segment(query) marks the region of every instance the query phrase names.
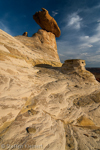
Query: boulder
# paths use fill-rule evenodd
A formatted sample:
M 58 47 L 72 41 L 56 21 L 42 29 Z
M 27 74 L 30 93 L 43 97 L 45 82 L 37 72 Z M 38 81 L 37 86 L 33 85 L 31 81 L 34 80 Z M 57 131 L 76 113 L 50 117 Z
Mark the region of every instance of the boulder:
M 57 37 L 59 37 L 61 33 L 60 29 L 57 24 L 57 23 L 53 17 L 51 17 L 46 9 L 42 8 L 42 11 L 36 12 L 33 16 L 33 18 L 40 27 L 45 30 L 51 32 Z
M 23 35 L 24 36 L 28 37 L 28 32 L 24 32 Z

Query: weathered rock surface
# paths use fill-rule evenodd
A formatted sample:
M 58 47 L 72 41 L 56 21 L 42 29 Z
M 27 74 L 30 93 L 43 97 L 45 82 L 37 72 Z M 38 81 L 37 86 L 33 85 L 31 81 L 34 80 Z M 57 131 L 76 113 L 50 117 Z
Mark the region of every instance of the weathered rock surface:
M 24 32 L 23 35 L 24 36 L 28 36 L 28 32 Z
M 55 34 L 56 37 L 59 37 L 61 33 L 60 29 L 57 24 L 57 22 L 53 19 L 55 18 L 51 17 L 46 9 L 42 8 L 42 11 L 36 12 L 33 16 L 33 18 L 40 27 L 45 30 L 49 32 L 53 32 L 51 33 Z
M 51 46 L 54 51 L 55 49 L 57 58 L 59 58 L 57 51 L 57 46 L 55 36 L 53 33 L 45 31 L 46 30 L 39 29 L 37 33 L 33 34 L 33 36 L 32 37 L 37 39 L 37 40 L 41 42 L 41 44 L 43 44 L 45 48 L 48 44 L 49 48 Z M 53 53 L 52 51 L 51 53 Z M 54 56 L 55 58 L 55 55 Z
M 28 55 L 28 57 L 32 57 L 40 59 L 39 55 L 14 38 L 4 32 L 0 29 L 0 55 L 1 53 L 0 62 L 0 119 L 0 150 L 13 150 L 11 149 L 18 150 L 18 149 L 25 150 L 39 149 L 44 150 L 96 150 L 100 149 L 100 83 L 96 81 L 92 74 L 91 77 L 86 78 L 86 75 L 83 79 L 82 73 L 84 76 L 85 66 L 84 68 L 85 62 L 82 60 L 77 60 L 65 61 L 61 68 L 48 66 L 44 64 L 40 65 L 40 67 L 32 66 L 32 64 L 25 60 L 23 56 Z M 72 66 L 74 71 L 69 67 L 67 66 Z
M 71 60 L 66 60 L 62 66 L 61 69 L 62 72 L 66 74 L 78 74 L 76 75 L 80 76 L 84 79 L 88 79 L 88 80 L 92 81 L 96 80 L 94 75 L 90 72 L 85 69 L 85 64 L 86 66 L 85 60 L 75 59 L 69 59 Z
M 62 69 L 63 73 L 71 72 L 75 71 L 75 72 L 79 71 L 83 71 L 86 70 L 85 67 L 86 63 L 85 65 L 85 60 L 75 59 L 71 59 L 69 60 L 65 60 L 64 64 L 62 65 Z
M 36 54 L 40 55 L 41 58 L 37 60 L 37 62 L 35 63 L 40 64 L 44 63 L 47 64 L 54 66 L 60 66 L 62 65 L 59 58 L 57 51 L 57 48 L 55 36 L 53 33 L 45 31 L 46 30 L 39 29 L 37 33 L 33 34 L 33 36 L 32 37 L 16 36 L 15 38 L 21 42 L 35 53 L 36 56 Z

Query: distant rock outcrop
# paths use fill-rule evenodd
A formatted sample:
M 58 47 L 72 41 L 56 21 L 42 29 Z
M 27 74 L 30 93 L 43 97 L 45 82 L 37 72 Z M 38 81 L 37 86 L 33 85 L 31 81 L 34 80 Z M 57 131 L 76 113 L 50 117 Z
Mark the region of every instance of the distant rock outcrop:
M 100 82 L 100 78 L 96 78 L 97 81 Z
M 40 27 L 45 30 L 51 32 L 57 37 L 59 37 L 61 33 L 60 29 L 57 24 L 57 22 L 53 19 L 55 18 L 51 17 L 46 9 L 42 8 L 42 11 L 36 12 L 33 16 L 33 18 Z
M 84 71 L 85 69 L 85 64 L 86 66 L 85 61 L 86 60 L 76 59 L 68 59 L 70 60 L 65 60 L 64 64 L 62 66 L 62 70 L 64 73 L 69 72 L 76 71 L 80 71 L 78 70 Z
M 28 32 L 24 32 L 23 35 L 24 36 L 28 37 Z
M 66 74 L 75 74 L 86 80 L 88 80 L 96 82 L 95 76 L 90 72 L 85 69 L 85 64 L 86 66 L 85 60 L 77 59 L 71 59 L 69 60 L 65 60 L 65 61 L 61 68 L 61 71 Z

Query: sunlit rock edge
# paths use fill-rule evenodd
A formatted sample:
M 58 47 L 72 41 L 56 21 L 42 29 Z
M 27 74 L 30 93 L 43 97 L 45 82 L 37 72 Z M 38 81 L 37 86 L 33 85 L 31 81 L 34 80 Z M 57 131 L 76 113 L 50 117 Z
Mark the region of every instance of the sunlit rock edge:
M 5 32 L 0 29 L 0 119 L 0 149 L 11 150 L 13 149 L 18 150 L 20 145 L 22 150 L 32 150 L 34 145 L 38 147 L 35 149 L 52 150 L 90 150 L 100 149 L 100 84 L 95 79 L 94 75 L 85 69 L 85 60 L 66 60 L 63 65 L 60 63 L 59 56 L 57 56 L 57 48 L 55 48 L 54 53 L 52 47 L 50 53 L 47 47 L 51 48 L 49 44 L 41 39 L 44 35 L 45 40 L 45 33 L 41 31 L 32 37 L 28 37 L 18 36 L 14 38 Z M 35 44 L 37 40 L 39 43 Z M 32 40 L 35 41 L 32 44 Z

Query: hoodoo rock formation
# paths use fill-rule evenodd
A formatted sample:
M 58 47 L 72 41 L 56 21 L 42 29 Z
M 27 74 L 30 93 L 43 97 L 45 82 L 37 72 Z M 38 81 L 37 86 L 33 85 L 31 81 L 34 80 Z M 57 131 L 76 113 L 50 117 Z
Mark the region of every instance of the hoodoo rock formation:
M 90 72 L 85 69 L 85 61 L 80 59 L 66 60 L 62 66 L 58 56 L 55 35 L 52 33 L 42 29 L 41 29 L 31 37 L 21 36 L 13 37 L 0 29 L 0 150 L 31 150 L 35 149 L 48 150 L 100 150 L 100 84 Z
M 32 37 L 18 36 L 14 37 L 18 40 L 30 49 L 31 49 L 32 53 L 35 53 L 35 55 L 40 55 L 37 57 L 41 59 L 37 59 L 36 56 L 34 60 L 33 58 L 34 65 L 39 64 L 48 64 L 53 66 L 57 66 L 60 67 L 62 65 L 59 58 L 57 50 L 57 46 L 55 36 L 53 33 L 49 32 L 45 31 L 47 30 L 39 29 L 37 33 L 33 34 L 33 36 Z
M 36 56 L 35 59 L 31 60 L 28 57 L 29 61 L 29 62 L 33 62 L 31 63 L 35 65 L 40 64 L 47 64 L 53 66 L 61 67 L 62 64 L 61 63 L 58 54 L 57 50 L 57 46 L 55 36 L 58 37 L 60 36 L 60 30 L 55 20 L 51 17 L 46 9 L 42 8 L 42 11 L 37 12 L 33 17 L 38 24 L 43 28 L 41 29 L 39 29 L 37 33 L 34 33 L 32 37 L 27 37 L 27 32 L 24 32 L 23 36 L 16 36 L 15 38 L 21 42 L 30 49 L 31 49 L 33 53 L 38 54 L 40 57 L 41 58 L 37 60 Z
M 49 32 L 51 32 L 57 37 L 59 37 L 61 33 L 60 29 L 57 24 L 57 22 L 53 19 L 55 18 L 51 17 L 46 9 L 42 8 L 42 11 L 36 12 L 33 16 L 33 18 L 40 27 L 45 30 Z

